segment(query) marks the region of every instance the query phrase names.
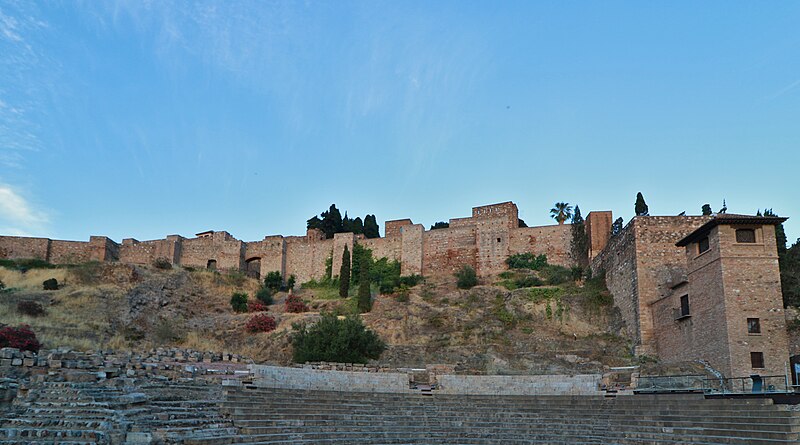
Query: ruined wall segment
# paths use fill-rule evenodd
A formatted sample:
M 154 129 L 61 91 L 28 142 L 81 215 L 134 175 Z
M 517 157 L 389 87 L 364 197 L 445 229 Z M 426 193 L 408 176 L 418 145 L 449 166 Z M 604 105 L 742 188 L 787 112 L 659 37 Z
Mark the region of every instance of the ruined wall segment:
M 207 268 L 212 260 L 215 264 L 215 268 L 219 270 L 232 270 L 239 271 L 243 270 L 245 247 L 243 242 L 232 237 L 227 231 L 216 231 L 207 236 L 201 236 L 183 240 L 181 249 L 180 264 L 191 267 Z
M 12 236 L 0 236 L 0 258 L 15 259 L 19 259 L 28 258 L 44 260 L 46 261 L 49 257 L 50 244 L 51 240 L 46 238 L 36 238 Z
M 613 216 L 612 211 L 594 211 L 587 214 L 585 225 L 589 241 L 589 258 L 591 259 L 597 256 L 606 246 L 611 236 L 611 231 Z

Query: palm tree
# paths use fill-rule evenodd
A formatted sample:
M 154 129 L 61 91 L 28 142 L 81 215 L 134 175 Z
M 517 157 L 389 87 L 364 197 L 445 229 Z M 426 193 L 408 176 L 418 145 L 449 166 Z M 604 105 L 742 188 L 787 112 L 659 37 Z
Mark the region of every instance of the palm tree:
M 561 226 L 564 222 L 572 216 L 572 207 L 568 203 L 562 202 L 558 202 L 554 204 L 554 207 L 550 211 L 551 217 L 555 219 Z

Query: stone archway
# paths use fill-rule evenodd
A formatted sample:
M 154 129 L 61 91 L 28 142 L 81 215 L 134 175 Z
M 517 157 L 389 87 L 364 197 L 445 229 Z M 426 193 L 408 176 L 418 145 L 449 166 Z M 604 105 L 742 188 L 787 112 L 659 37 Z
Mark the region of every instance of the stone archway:
M 246 260 L 246 267 L 245 269 L 247 276 L 258 279 L 260 279 L 261 261 L 261 257 L 254 257 Z

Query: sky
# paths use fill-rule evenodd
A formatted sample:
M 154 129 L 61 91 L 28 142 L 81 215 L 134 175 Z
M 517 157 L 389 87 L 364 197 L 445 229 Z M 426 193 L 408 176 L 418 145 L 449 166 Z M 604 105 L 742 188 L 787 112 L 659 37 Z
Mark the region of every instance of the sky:
M 241 1 L 89 1 L 41 2 L 0 0 L 0 234 L 86 240 L 93 235 L 144 240 L 223 229 L 240 239 L 252 242 L 274 234 L 303 235 L 306 220 L 334 203 L 351 216 L 376 215 L 383 234 L 383 221 L 404 218 L 427 225 L 469 215 L 473 206 L 513 200 L 528 225 L 554 224 L 548 212 L 557 200 L 579 205 L 584 216 L 591 210 L 611 210 L 627 222 L 633 215 L 636 192 L 642 191 L 653 215 L 699 214 L 705 202 L 717 211 L 725 201 L 730 213 L 752 214 L 766 207 L 791 218 L 785 225 L 790 242 L 800 234 L 800 1 L 751 2 L 394 1 L 259 2 Z

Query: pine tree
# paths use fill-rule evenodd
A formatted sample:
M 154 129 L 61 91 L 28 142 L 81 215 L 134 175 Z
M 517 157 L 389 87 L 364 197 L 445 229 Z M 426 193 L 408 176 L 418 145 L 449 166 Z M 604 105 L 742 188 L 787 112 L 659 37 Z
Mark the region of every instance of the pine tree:
M 366 215 L 364 221 L 364 228 L 363 232 L 366 238 L 380 238 L 379 229 L 376 219 L 375 215 Z
M 345 245 L 342 257 L 342 263 L 340 268 L 339 281 L 340 286 L 339 289 L 339 294 L 341 298 L 347 298 L 349 292 L 350 284 L 350 271 L 351 267 L 350 260 L 350 253 L 347 245 Z
M 709 216 L 713 214 L 710 204 L 707 203 L 702 206 L 702 215 L 705 216 Z
M 636 216 L 649 216 L 649 209 L 647 205 L 641 192 L 638 191 L 635 204 L 635 212 Z
M 358 298 L 358 308 L 360 313 L 366 313 L 371 311 L 371 297 L 369 273 L 369 262 L 361 260 L 360 269 L 359 285 Z

